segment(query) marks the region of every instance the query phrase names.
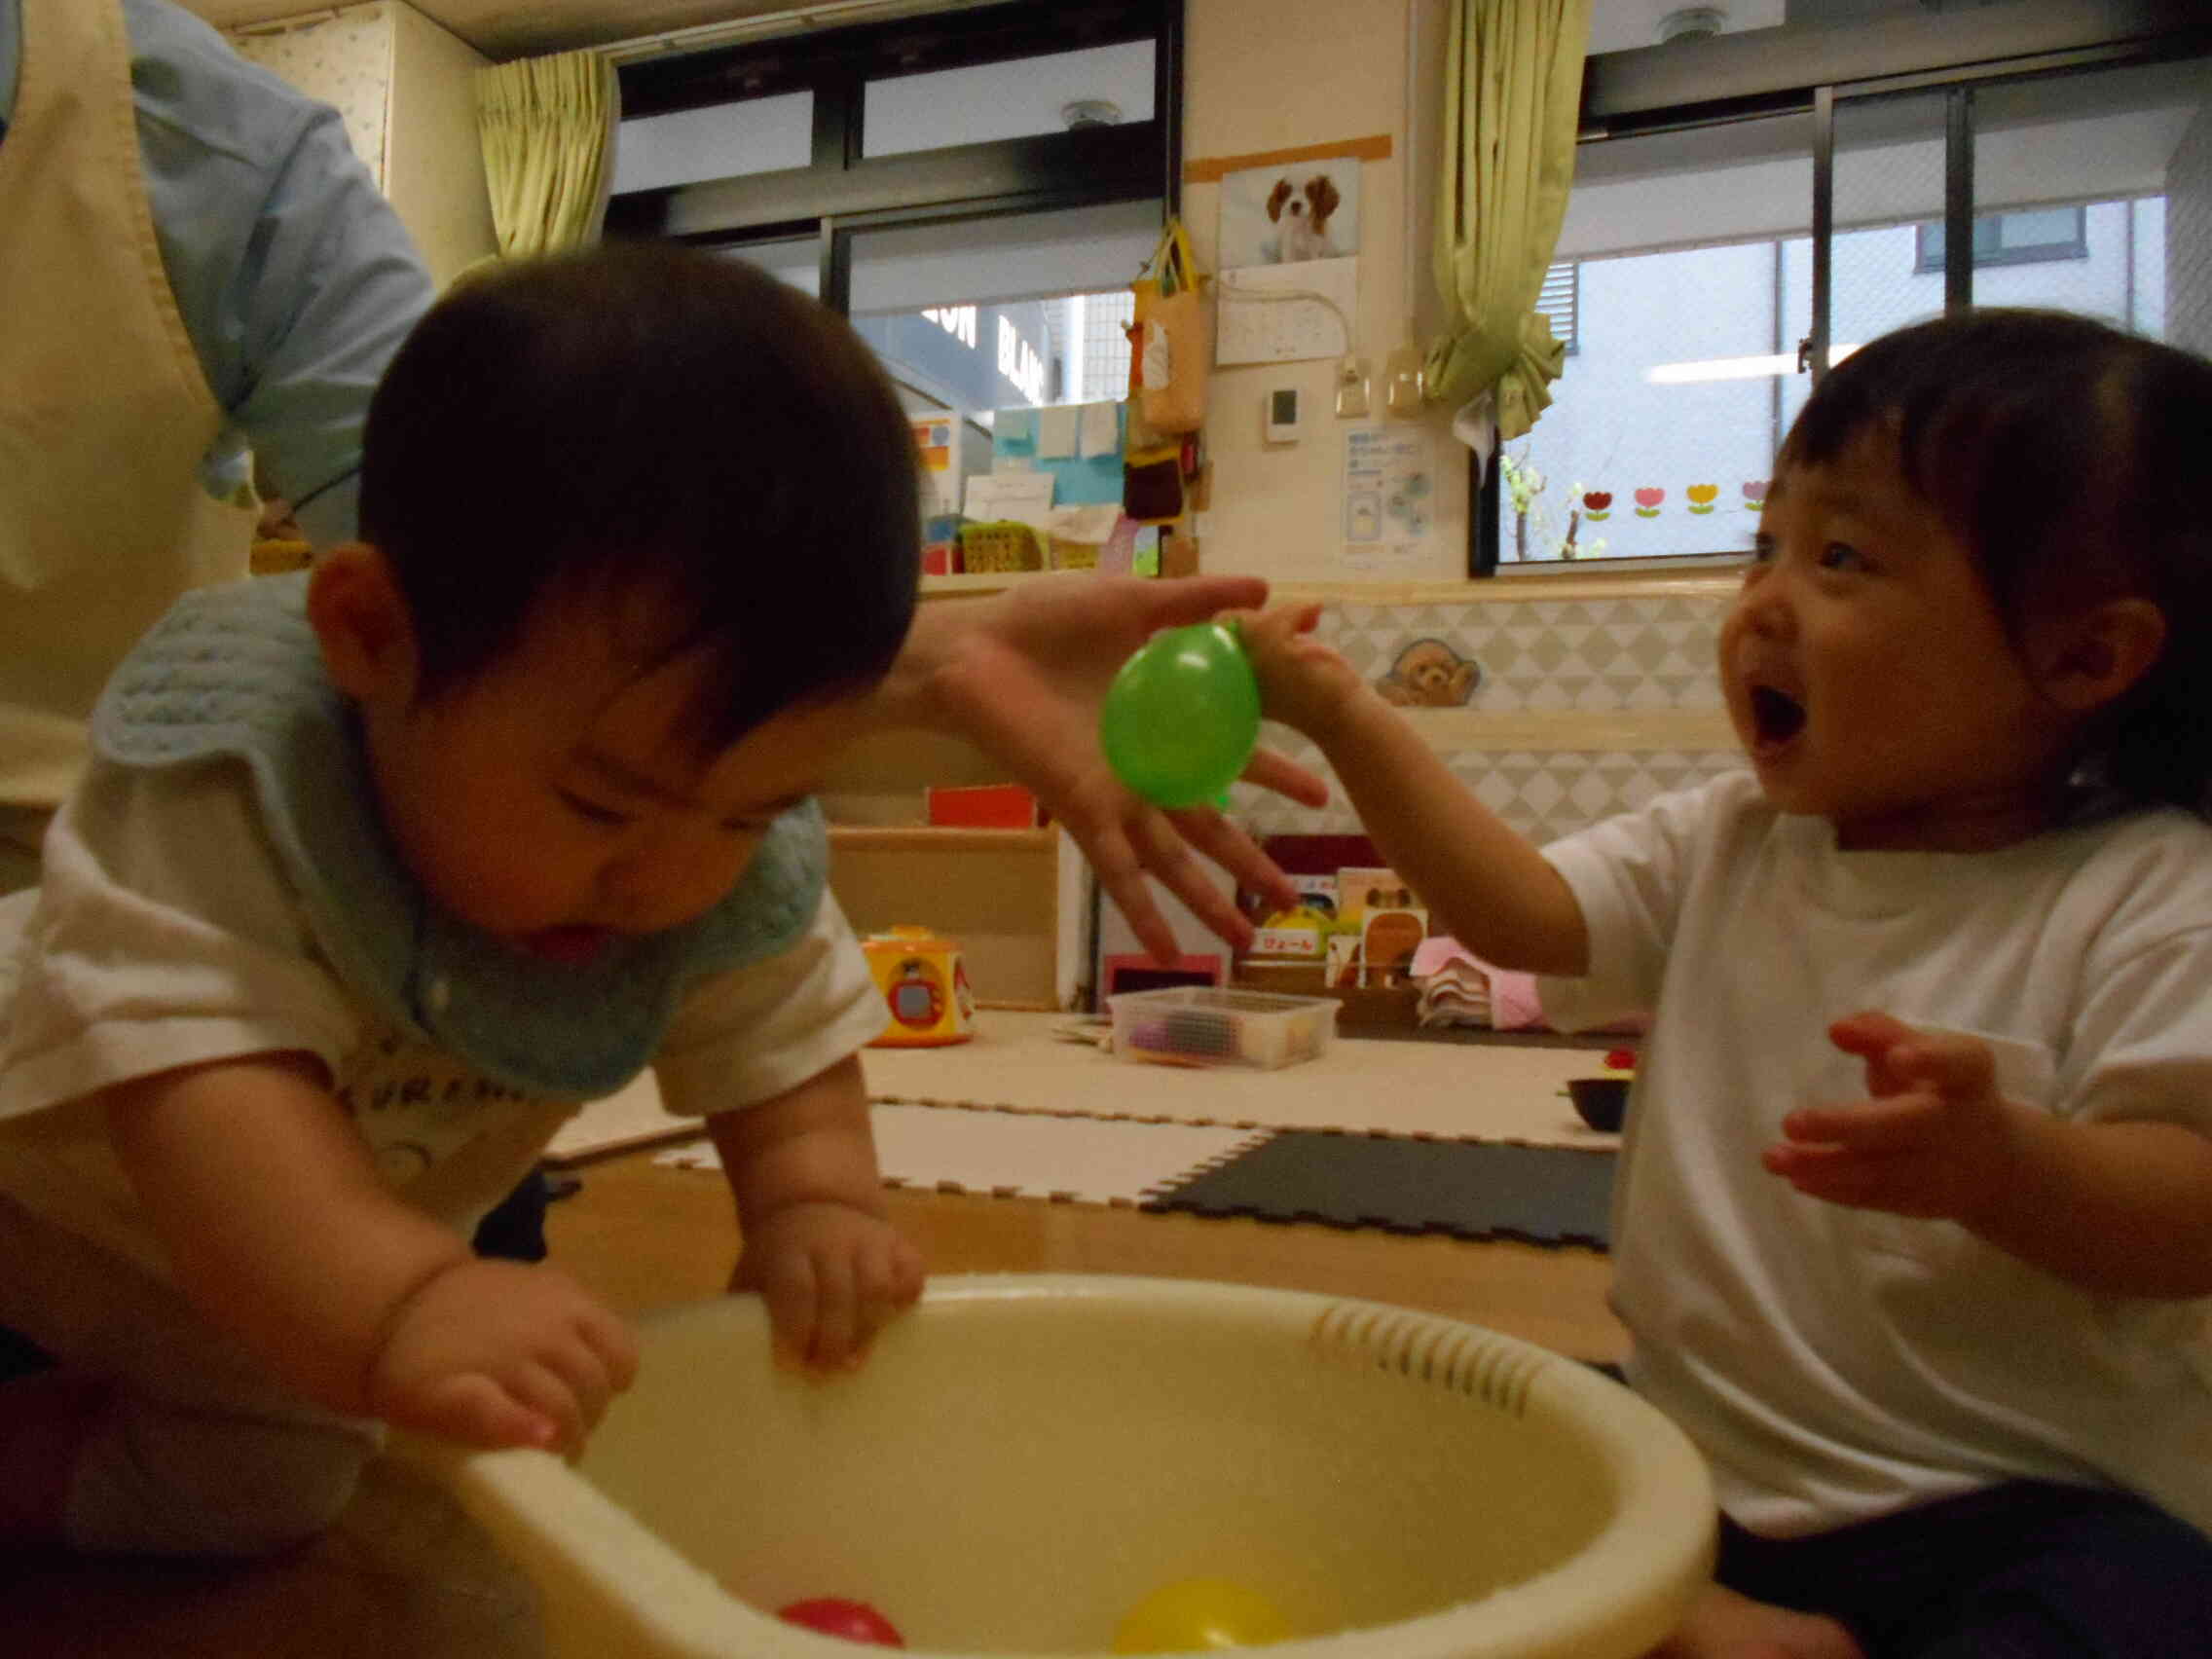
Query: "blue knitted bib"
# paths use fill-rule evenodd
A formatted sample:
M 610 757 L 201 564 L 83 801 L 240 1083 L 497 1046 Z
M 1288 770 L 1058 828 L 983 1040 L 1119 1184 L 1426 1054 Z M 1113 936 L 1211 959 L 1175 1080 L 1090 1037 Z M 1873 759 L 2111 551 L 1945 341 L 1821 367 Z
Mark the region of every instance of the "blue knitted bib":
M 716 908 L 679 929 L 620 941 L 582 967 L 541 961 L 471 928 L 430 902 L 396 857 L 379 819 L 355 715 L 327 678 L 305 611 L 306 574 L 252 579 L 188 593 L 137 645 L 113 677 L 92 719 L 92 747 L 105 759 L 145 769 L 238 758 L 249 766 L 265 828 L 301 898 L 317 941 L 344 984 L 406 1032 L 457 1054 L 502 1084 L 549 1098 L 589 1098 L 620 1088 L 649 1061 L 686 988 L 704 976 L 764 959 L 790 944 L 813 922 L 825 884 L 828 833 L 812 801 L 777 819 L 739 884 Z

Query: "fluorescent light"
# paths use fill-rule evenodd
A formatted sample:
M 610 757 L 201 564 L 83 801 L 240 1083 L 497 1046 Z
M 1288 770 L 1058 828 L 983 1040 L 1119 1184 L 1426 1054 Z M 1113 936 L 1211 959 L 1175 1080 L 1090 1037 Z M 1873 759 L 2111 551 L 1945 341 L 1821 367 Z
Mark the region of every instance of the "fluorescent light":
M 1790 375 L 1797 372 L 1798 358 L 1794 352 L 1712 359 L 1658 365 L 1646 370 L 1644 378 L 1648 383 L 1663 385 L 1689 384 Z M 1831 367 L 1860 348 L 1857 343 L 1832 346 L 1829 350 L 1829 363 Z

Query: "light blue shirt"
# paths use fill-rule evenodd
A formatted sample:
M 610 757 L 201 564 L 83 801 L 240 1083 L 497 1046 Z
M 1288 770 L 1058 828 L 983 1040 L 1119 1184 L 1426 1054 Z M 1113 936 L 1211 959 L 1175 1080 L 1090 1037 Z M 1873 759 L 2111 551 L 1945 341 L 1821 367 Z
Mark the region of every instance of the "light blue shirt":
M 431 280 L 407 233 L 349 144 L 338 113 L 239 56 L 212 27 L 166 0 L 120 0 L 129 43 L 138 139 L 157 239 L 174 296 L 206 380 L 230 423 L 202 464 L 212 494 L 226 494 L 248 445 L 318 544 L 353 535 L 361 434 L 371 394 L 386 363 L 434 295 Z M 24 0 L 0 0 L 0 143 L 16 108 Z M 65 5 L 115 4 L 118 0 L 41 0 Z

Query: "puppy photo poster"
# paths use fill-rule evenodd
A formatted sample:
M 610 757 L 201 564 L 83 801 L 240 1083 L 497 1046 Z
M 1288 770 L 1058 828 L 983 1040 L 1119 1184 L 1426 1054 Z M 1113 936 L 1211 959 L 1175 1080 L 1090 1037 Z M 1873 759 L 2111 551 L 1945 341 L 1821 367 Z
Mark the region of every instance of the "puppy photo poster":
M 1359 252 L 1359 158 L 1338 157 L 1249 168 L 1227 173 L 1221 178 L 1219 254 L 1222 270 L 1349 257 Z
M 1231 171 L 1221 177 L 1215 361 L 1219 365 L 1340 356 L 1349 349 L 1346 321 L 1356 309 L 1360 159 L 1348 156 L 1296 161 Z M 1238 299 L 1239 289 L 1248 295 L 1272 294 L 1274 299 Z

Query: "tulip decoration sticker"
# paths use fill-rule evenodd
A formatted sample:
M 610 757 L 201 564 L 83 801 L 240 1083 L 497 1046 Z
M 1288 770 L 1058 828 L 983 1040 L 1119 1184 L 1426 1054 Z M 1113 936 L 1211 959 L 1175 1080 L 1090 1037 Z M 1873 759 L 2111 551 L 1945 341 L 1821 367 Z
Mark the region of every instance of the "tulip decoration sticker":
M 1746 510 L 1763 513 L 1767 492 L 1771 481 L 1763 479 L 1754 481 L 1743 481 L 1740 487 Z
M 1636 511 L 1639 517 L 1657 518 L 1666 496 L 1665 489 L 1654 487 L 1642 487 L 1635 491 Z
M 1603 521 L 1608 517 L 1613 498 L 1609 492 L 1594 491 L 1585 494 L 1582 498 L 1582 502 L 1587 518 L 1592 521 Z
M 1714 512 L 1719 487 L 1711 483 L 1689 485 L 1685 493 L 1689 503 L 1688 510 L 1693 514 L 1705 515 Z

